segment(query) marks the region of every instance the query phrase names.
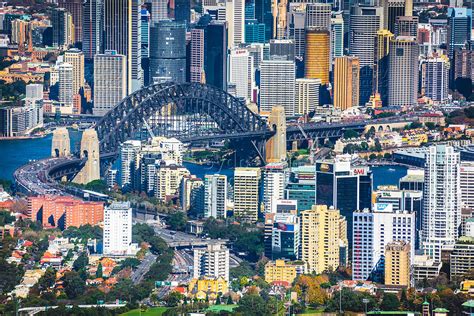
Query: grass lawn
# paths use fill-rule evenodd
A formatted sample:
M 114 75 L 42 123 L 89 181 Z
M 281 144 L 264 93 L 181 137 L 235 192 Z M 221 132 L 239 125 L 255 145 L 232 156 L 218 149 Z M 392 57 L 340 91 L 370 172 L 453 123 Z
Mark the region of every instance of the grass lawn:
M 306 309 L 303 313 L 297 314 L 300 315 L 319 315 L 323 313 L 324 309 L 317 309 L 310 308 Z
M 211 311 L 215 312 L 226 311 L 232 312 L 232 310 L 239 306 L 237 305 L 233 304 L 235 305 L 213 305 L 208 308 L 207 311 Z
M 149 308 L 145 311 L 142 310 L 141 315 L 139 309 L 130 310 L 129 312 L 122 314 L 122 316 L 141 316 L 139 315 L 146 316 L 160 316 L 169 308 L 163 307 L 156 307 L 152 308 Z

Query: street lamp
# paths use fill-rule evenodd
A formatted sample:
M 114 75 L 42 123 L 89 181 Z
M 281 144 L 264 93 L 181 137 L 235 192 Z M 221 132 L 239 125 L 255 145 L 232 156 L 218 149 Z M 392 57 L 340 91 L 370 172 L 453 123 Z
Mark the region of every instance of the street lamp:
M 367 305 L 370 301 L 369 299 L 365 298 L 363 298 L 362 301 L 365 305 L 365 313 L 367 316 Z

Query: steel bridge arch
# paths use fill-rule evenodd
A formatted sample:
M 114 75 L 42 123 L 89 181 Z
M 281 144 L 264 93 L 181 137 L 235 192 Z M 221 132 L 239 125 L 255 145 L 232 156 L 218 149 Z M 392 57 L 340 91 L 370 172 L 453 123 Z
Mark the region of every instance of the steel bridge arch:
M 143 124 L 143 120 L 147 120 L 165 106 L 171 103 L 175 104 L 178 109 L 190 111 L 199 114 L 208 114 L 224 133 L 215 135 L 223 138 L 242 137 L 269 139 L 274 133 L 260 117 L 248 109 L 241 101 L 224 91 L 209 85 L 197 83 L 180 83 L 168 82 L 148 86 L 129 95 L 107 113 L 98 121 L 95 128 L 98 134 L 101 156 L 115 156 L 118 152 L 119 144 L 131 139 L 141 128 Z

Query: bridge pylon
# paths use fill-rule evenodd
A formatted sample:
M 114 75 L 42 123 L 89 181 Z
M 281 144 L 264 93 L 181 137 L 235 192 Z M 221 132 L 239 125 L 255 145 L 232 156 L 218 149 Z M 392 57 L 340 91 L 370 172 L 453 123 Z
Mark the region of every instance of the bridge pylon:
M 81 184 L 86 184 L 92 181 L 100 179 L 100 157 L 99 142 L 97 133 L 95 129 L 87 129 L 82 133 L 80 158 L 87 159 L 84 166 L 81 171 L 77 174 L 73 180 L 73 182 Z
M 270 114 L 268 120 L 269 125 L 272 130 L 276 131 L 275 135 L 270 138 L 266 143 L 266 162 L 268 163 L 285 161 L 286 157 L 286 146 L 287 142 L 286 135 L 286 121 L 285 110 L 283 106 L 273 106 Z
M 63 127 L 64 128 L 58 128 L 54 130 L 53 135 L 51 151 L 51 156 L 54 157 L 65 157 L 70 156 L 71 153 L 70 148 L 70 141 L 68 129 Z

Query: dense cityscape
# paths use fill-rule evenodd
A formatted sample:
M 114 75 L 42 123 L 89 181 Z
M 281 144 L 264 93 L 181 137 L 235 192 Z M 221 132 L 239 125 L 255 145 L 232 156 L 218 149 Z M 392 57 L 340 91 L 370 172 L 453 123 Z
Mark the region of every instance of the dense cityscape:
M 382 315 L 431 316 L 474 315 L 474 33 L 472 1 L 361 0 L 357 1 L 274 0 L 7 0 L 0 2 L 0 315 L 188 315 L 192 316 L 233 315 Z

